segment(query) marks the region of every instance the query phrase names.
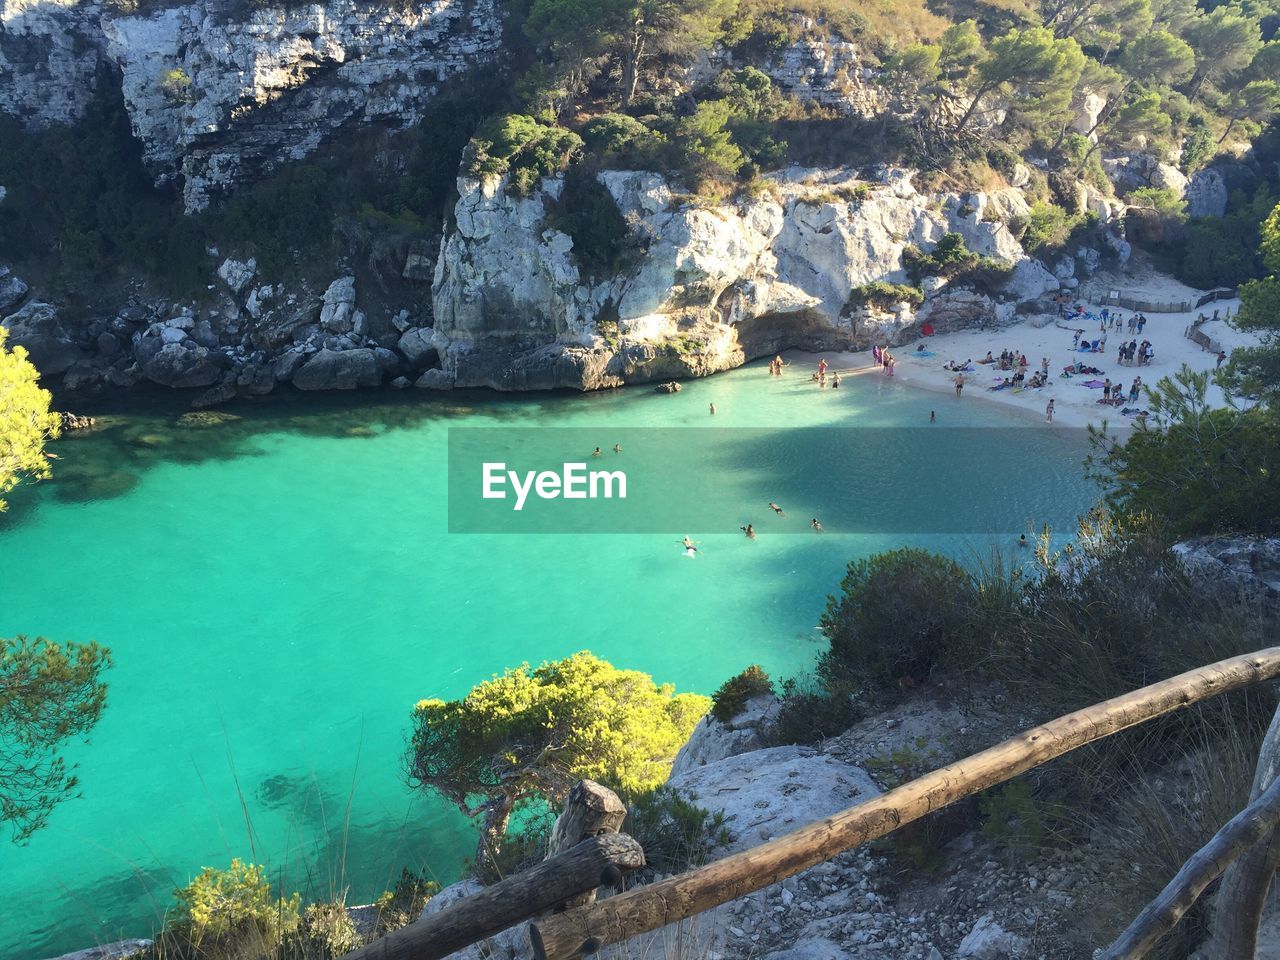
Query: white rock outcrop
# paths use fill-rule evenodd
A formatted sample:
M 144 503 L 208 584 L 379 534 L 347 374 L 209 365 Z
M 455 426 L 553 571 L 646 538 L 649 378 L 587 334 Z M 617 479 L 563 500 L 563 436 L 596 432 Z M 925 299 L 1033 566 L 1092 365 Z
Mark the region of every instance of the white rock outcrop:
M 501 12 L 495 0 L 438 0 L 412 5 L 333 0 L 303 4 L 276 3 L 229 6 L 216 0 L 197 0 L 128 14 L 128 5 L 68 0 L 0 0 L 0 109 L 39 126 L 78 118 L 93 92 L 97 68 L 105 62 L 120 71 L 124 100 L 148 165 L 160 182 L 182 176 L 187 209 L 198 209 L 236 183 L 257 178 L 287 160 L 306 156 L 346 124 L 377 122 L 403 126 L 417 122 L 431 99 L 451 77 L 496 55 L 501 43 Z
M 946 232 L 961 233 L 969 250 L 1013 264 L 1026 258 L 1007 221 L 1026 209 L 1020 192 L 920 194 L 911 185 L 910 171 L 890 171 L 880 183 L 864 183 L 850 172 L 791 169 L 781 172 L 758 197 L 712 206 L 688 202 L 661 176 L 648 172 L 606 171 L 597 177 L 616 202 L 643 257 L 616 276 L 585 276 L 573 254 L 573 239 L 555 228 L 549 213 L 564 188 L 559 178 L 549 178 L 529 197 L 511 196 L 504 181 L 460 179 L 453 226 L 442 242 L 433 285 L 434 341 L 443 365 L 459 385 L 520 389 L 536 386 L 589 388 L 681 374 L 664 359 L 696 352 L 702 369 L 682 372 L 714 372 L 784 347 L 833 348 L 878 340 L 885 332 L 857 321 L 849 306 L 851 290 L 872 281 L 906 282 L 903 255 L 910 245 L 928 251 Z M 671 347 L 689 336 L 697 339 L 697 351 Z

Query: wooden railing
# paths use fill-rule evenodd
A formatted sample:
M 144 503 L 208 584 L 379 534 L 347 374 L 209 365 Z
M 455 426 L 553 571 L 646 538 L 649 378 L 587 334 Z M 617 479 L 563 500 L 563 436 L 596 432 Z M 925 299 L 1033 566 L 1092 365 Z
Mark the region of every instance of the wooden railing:
M 1202 667 L 1058 718 L 789 834 L 674 877 L 595 902 L 543 915 L 586 884 L 595 889 L 601 868 L 613 868 L 606 879 L 620 879 L 620 873 L 637 865 L 632 847 L 611 860 L 601 848 L 586 849 L 586 842 L 551 857 L 539 865 L 349 955 L 349 960 L 434 960 L 527 918 L 530 950 L 539 960 L 567 960 L 690 917 L 779 882 L 962 799 L 992 787 L 1083 746 L 1206 699 L 1280 678 L 1280 646 Z M 1129 951 L 1110 955 L 1134 958 L 1143 954 Z M 1227 865 L 1218 858 L 1218 872 Z

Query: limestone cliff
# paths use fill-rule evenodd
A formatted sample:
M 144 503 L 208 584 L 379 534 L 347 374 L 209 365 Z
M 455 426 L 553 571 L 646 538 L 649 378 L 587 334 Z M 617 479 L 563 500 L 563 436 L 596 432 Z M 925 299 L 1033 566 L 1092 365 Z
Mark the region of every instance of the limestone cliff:
M 573 238 L 556 228 L 554 212 L 564 184 L 549 177 L 531 197 L 512 197 L 501 180 L 460 180 L 453 222 L 442 243 L 433 286 L 434 344 L 455 384 L 515 389 L 561 387 L 587 389 L 672 375 L 713 372 L 785 348 L 831 349 L 899 341 L 925 317 L 942 329 L 949 323 L 992 321 L 1011 315 L 1013 306 L 976 296 L 962 297 L 940 286 L 918 314 L 905 307 L 876 317 L 851 307 L 851 290 L 872 281 L 906 281 L 903 256 L 910 245 L 928 251 L 947 232 L 961 233 L 969 250 L 1012 264 L 1030 263 L 1008 224 L 1028 209 L 1020 191 L 921 194 L 908 171 L 887 171 L 874 183 L 862 182 L 850 172 L 791 168 L 772 178 L 757 197 L 713 205 L 679 193 L 673 183 L 654 173 L 608 171 L 597 175 L 624 216 L 637 255 L 634 264 L 610 276 L 588 276 L 575 256 Z M 1015 272 L 1018 299 L 1035 299 L 1058 284 L 1040 267 Z
M 304 4 L 241 5 L 222 0 L 156 6 L 130 13 L 130 4 L 49 0 L 0 0 L 0 109 L 35 125 L 71 121 L 83 111 L 101 64 L 118 69 L 134 132 L 143 144 L 145 160 L 159 182 L 183 176 L 187 210 L 199 209 L 238 182 L 253 179 L 285 162 L 309 154 L 347 123 L 386 122 L 398 127 L 415 123 L 445 81 L 494 55 L 501 42 L 501 17 L 494 0 L 441 0 L 409 6 L 339 0 Z

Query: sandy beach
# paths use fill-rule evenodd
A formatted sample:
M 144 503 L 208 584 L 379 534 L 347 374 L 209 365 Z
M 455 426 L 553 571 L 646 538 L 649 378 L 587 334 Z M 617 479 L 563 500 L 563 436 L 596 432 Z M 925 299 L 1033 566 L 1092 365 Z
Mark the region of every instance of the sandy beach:
M 1004 405 L 1043 422 L 1049 399 L 1055 400 L 1053 426 L 1078 427 L 1107 421 L 1109 428 L 1123 429 L 1134 420 L 1121 414 L 1121 408 L 1097 403 L 1103 390 L 1084 386 L 1090 380 L 1122 382 L 1126 392 L 1137 375 L 1148 386 L 1177 371 L 1184 363 L 1195 370 L 1214 370 L 1217 356 L 1186 337 L 1184 333 L 1201 312 L 1211 316 L 1215 308 L 1223 318 L 1237 314 L 1239 300 L 1223 300 L 1199 311 L 1176 313 L 1148 313 L 1143 333 L 1128 333 L 1127 321 L 1134 311 L 1119 309 L 1126 323 L 1122 332 L 1109 328 L 1104 352 L 1090 353 L 1073 349 L 1074 330 L 1084 329 L 1082 340 L 1100 338 L 1100 304 L 1082 303 L 1085 315 L 1093 314 L 1095 319 L 1067 319 L 1033 314 L 1020 323 L 996 329 L 974 330 L 924 337 L 890 350 L 895 359 L 894 377 L 903 383 L 944 394 L 953 403 L 993 402 Z M 977 363 L 990 352 L 997 360 L 1004 349 L 1028 358 L 1027 378 L 1048 358 L 1049 383 L 1041 388 L 989 390 L 1014 372 L 999 370 L 998 365 Z M 883 370 L 873 364 L 870 351 L 825 355 L 829 364 L 843 376 L 884 376 Z M 1256 336 L 1234 329 L 1224 320 L 1208 321 L 1200 329 L 1227 351 L 1259 342 Z M 1133 339 L 1152 341 L 1155 358 L 1143 366 L 1120 364 L 1117 347 Z M 961 365 L 971 360 L 962 397 L 955 397 L 955 372 L 943 368 L 949 360 Z M 1077 360 L 1101 370 L 1100 374 L 1063 377 L 1063 369 Z M 793 357 L 798 372 L 817 363 L 817 356 L 802 353 Z M 1217 406 L 1226 402 L 1221 389 L 1211 385 L 1208 400 Z M 940 399 L 938 415 L 945 417 L 946 402 Z M 1145 395 L 1132 405 L 1146 410 Z

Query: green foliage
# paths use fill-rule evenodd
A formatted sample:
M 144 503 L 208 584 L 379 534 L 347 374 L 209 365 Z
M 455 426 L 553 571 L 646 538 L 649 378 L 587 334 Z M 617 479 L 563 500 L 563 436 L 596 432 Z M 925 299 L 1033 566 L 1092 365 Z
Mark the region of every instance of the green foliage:
M 609 191 L 584 167 L 575 164 L 566 174 L 563 190 L 557 203 L 552 221 L 554 227 L 569 235 L 573 241 L 573 256 L 588 277 L 614 275 L 639 251 L 626 221 Z
M 591 119 L 582 129 L 581 134 L 587 151 L 606 166 L 630 169 L 662 170 L 666 167 L 662 153 L 667 141 L 663 135 L 630 116 L 617 113 L 606 113 Z
M 24 478 L 38 480 L 50 476 L 49 463 L 44 450 L 45 443 L 59 435 L 61 417 L 50 410 L 51 394 L 39 386 L 39 372 L 29 360 L 25 348 L 18 346 L 11 349 L 6 347 L 8 331 L 0 326 L 0 513 L 7 508 L 5 497 Z
M 1049 833 L 1038 805 L 1033 797 L 1030 780 L 1019 778 L 985 793 L 979 797 L 979 808 L 983 834 L 1002 847 L 1020 851 L 1034 851 L 1045 847 L 1049 839 Z
M 1206 398 L 1211 375 L 1192 371 L 1184 365 L 1178 373 L 1160 380 L 1145 398 L 1152 417 L 1141 420 L 1124 441 L 1099 429 L 1091 432 L 1095 453 L 1090 462 L 1097 476 L 1108 485 L 1107 504 L 1127 515 L 1149 514 L 1162 519 L 1177 536 L 1237 530 L 1275 530 L 1280 523 L 1280 433 L 1274 412 L 1265 408 L 1211 408 Z
M 343 903 L 337 902 L 310 903 L 303 911 L 298 929 L 298 947 L 308 960 L 336 960 L 363 945 L 364 940 Z
M 266 956 L 298 930 L 301 920 L 299 894 L 286 898 L 273 898 L 271 886 L 261 866 L 246 864 L 237 858 L 224 870 L 206 867 L 191 883 L 175 892 L 178 903 L 171 933 L 188 942 L 192 948 L 214 955 L 243 953 Z
M 850 562 L 838 597 L 831 597 L 819 624 L 831 647 L 819 657 L 818 674 L 830 687 L 849 682 L 860 686 L 871 696 L 891 700 L 900 694 L 900 680 L 924 680 L 963 663 L 963 636 L 975 589 L 969 575 L 952 560 L 919 549 L 905 548 Z
M 747 160 L 740 148 L 734 143 L 728 126 L 733 116 L 733 105 L 726 100 L 700 102 L 693 114 L 679 121 L 675 141 L 681 145 L 684 163 L 696 180 L 709 179 L 726 179 L 735 175 Z
M 722 723 L 728 723 L 742 712 L 748 701 L 758 696 L 772 694 L 773 688 L 769 676 L 761 667 L 753 664 L 736 676 L 724 682 L 712 696 L 711 716 Z
M 59 752 L 73 739 L 86 737 L 98 721 L 105 706 L 107 687 L 100 677 L 111 665 L 110 651 L 96 644 L 58 643 L 41 638 L 31 639 L 20 635 L 13 639 L 0 638 L 0 822 L 9 823 L 14 841 L 23 842 L 46 823 L 56 804 L 75 795 L 79 781 Z
M 1204 167 L 1214 156 L 1216 149 L 1212 136 L 1204 126 L 1199 126 L 1190 131 L 1184 140 L 1181 152 L 1181 167 L 1189 175 Z
M 814 744 L 842 733 L 865 715 L 861 703 L 856 697 L 850 684 L 840 684 L 829 687 L 810 675 L 785 679 L 780 685 L 780 702 L 766 734 L 767 741 L 774 744 Z
M 1132 206 L 1148 209 L 1169 218 L 1177 219 L 1182 217 L 1185 212 L 1186 201 L 1175 191 L 1167 188 L 1145 187 L 1135 190 L 1129 194 L 1128 198 Z
M 968 284 L 985 293 L 991 293 L 1007 279 L 1012 267 L 1004 262 L 991 258 L 981 256 L 968 249 L 961 234 L 948 231 L 938 242 L 929 254 L 924 254 L 914 247 L 908 247 L 903 254 L 904 265 L 914 285 L 919 286 L 925 277 L 943 277 L 957 284 Z
M 448 702 L 430 699 L 418 702 L 413 714 L 413 728 L 406 763 L 411 781 L 438 792 L 470 816 L 485 815 L 484 842 L 500 840 L 516 802 L 533 797 L 559 801 L 577 779 L 589 778 L 609 785 L 630 796 L 663 783 L 675 756 L 711 703 L 707 697 L 676 693 L 670 685 L 657 686 L 647 674 L 619 669 L 585 652 L 531 669 L 526 664 L 475 686 L 463 699 Z
M 1043 201 L 1037 201 L 1032 204 L 1023 222 L 1017 225 L 1021 232 L 1020 241 L 1029 254 L 1044 249 L 1061 248 L 1081 221 L 1059 206 Z
M 464 156 L 464 165 L 471 176 L 494 176 L 509 175 L 509 189 L 519 195 L 529 194 L 540 179 L 563 171 L 581 150 L 583 141 L 578 135 L 563 128 L 548 125 L 526 115 L 508 114 L 491 119 L 482 125 L 468 146 Z
M 162 75 L 160 84 L 162 92 L 171 100 L 182 102 L 190 99 L 191 78 L 185 70 L 177 66 L 166 71 Z
M 637 795 L 629 806 L 628 817 L 621 830 L 642 843 L 647 869 L 663 874 L 672 874 L 705 864 L 717 848 L 727 845 L 732 839 L 726 826 L 723 813 L 717 812 L 713 814 L 698 806 L 679 790 L 663 785 Z
M 377 909 L 375 936 L 382 936 L 417 919 L 429 900 L 440 891 L 440 884 L 406 868 L 402 868 L 401 874 L 392 890 L 385 891 L 375 902 Z
M 1224 216 L 1190 219 L 1182 230 L 1172 234 L 1165 249 L 1154 251 L 1177 278 L 1188 285 L 1202 289 L 1239 286 L 1247 281 L 1262 277 L 1266 273 L 1260 250 L 1262 222 L 1276 204 L 1277 196 L 1265 185 L 1260 185 L 1251 197 L 1241 192 L 1232 192 Z
M 891 309 L 900 303 L 905 302 L 913 306 L 923 303 L 924 293 L 919 287 L 882 281 L 873 281 L 852 288 L 845 309 L 857 308 L 864 305 L 883 310 Z

